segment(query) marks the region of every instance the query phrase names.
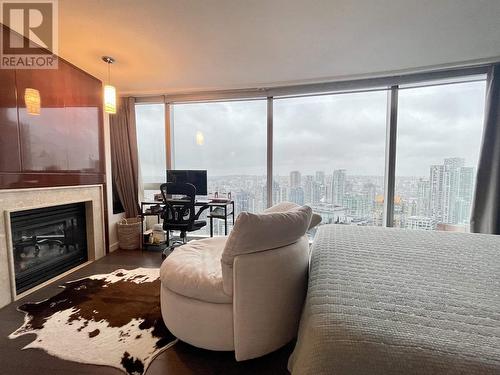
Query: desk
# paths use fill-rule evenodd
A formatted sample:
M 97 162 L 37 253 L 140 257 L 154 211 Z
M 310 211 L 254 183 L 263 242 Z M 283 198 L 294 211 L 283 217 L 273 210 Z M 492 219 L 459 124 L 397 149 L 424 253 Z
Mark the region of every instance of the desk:
M 231 201 L 221 202 L 204 202 L 207 204 L 210 211 L 207 216 L 210 222 L 210 237 L 213 237 L 213 219 L 220 219 L 224 220 L 225 228 L 225 235 L 227 235 L 227 224 L 228 216 L 232 216 L 232 224 L 234 225 L 235 218 L 234 209 L 234 202 L 232 199 Z M 228 213 L 228 206 L 231 206 L 231 212 Z
M 208 200 L 204 201 L 195 201 L 195 207 L 198 207 L 198 213 L 208 209 L 209 211 L 207 218 L 209 219 L 210 229 L 210 237 L 213 237 L 213 220 L 216 219 L 224 220 L 225 230 L 225 235 L 227 235 L 227 224 L 229 216 L 231 216 L 233 226 L 235 221 L 234 200 L 226 201 L 213 201 Z M 161 217 L 165 204 L 163 201 L 142 201 L 140 207 L 140 216 L 143 221 L 146 216 L 157 216 L 157 222 L 161 224 Z M 141 227 L 141 250 L 144 246 L 144 223 Z M 172 202 L 179 201 L 174 199 Z M 228 211 L 228 207 L 230 207 L 230 211 Z

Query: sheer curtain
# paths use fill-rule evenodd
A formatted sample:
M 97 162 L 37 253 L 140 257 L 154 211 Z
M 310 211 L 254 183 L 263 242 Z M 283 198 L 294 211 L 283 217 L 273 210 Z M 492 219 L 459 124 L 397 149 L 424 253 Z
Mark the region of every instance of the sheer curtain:
M 482 145 L 480 158 L 478 166 L 475 196 L 473 203 L 471 222 L 471 231 L 478 233 L 500 234 L 500 114 L 499 110 L 500 104 L 500 64 L 494 65 L 488 76 L 486 96 L 485 119 Z

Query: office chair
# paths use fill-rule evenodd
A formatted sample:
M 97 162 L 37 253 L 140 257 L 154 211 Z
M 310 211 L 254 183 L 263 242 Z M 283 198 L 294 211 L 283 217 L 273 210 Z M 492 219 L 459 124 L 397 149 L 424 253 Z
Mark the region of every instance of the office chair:
M 165 205 L 162 215 L 163 221 L 163 228 L 166 232 L 167 247 L 163 252 L 163 256 L 167 256 L 175 247 L 186 243 L 186 232 L 196 231 L 207 225 L 207 221 L 197 220 L 203 210 L 200 209 L 198 213 L 195 212 L 195 205 L 196 189 L 194 185 L 189 183 L 177 183 L 169 182 L 161 185 L 160 188 Z M 176 241 L 170 246 L 170 231 L 179 230 L 181 241 Z M 179 199 L 167 199 L 167 195 L 179 195 L 183 197 Z

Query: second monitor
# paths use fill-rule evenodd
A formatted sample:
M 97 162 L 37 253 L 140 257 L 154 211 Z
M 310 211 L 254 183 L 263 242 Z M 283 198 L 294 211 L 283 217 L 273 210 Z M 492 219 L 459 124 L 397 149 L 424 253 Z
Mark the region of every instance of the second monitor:
M 207 196 L 207 170 L 167 170 L 167 182 L 189 183 L 194 185 L 196 189 L 196 194 L 198 195 Z

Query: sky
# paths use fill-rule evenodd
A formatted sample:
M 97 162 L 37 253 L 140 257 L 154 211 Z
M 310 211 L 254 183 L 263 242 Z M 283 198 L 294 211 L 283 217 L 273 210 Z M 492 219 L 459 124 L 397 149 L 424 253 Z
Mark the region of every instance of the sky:
M 387 91 L 279 99 L 274 100 L 274 175 L 287 175 L 294 169 L 305 175 L 320 170 L 330 174 L 336 169 L 346 169 L 350 175 L 384 175 Z M 476 166 L 481 142 L 484 106 L 485 81 L 402 89 L 399 94 L 396 176 L 428 176 L 430 164 L 442 164 L 445 157 L 464 157 L 468 166 Z M 207 169 L 209 176 L 218 176 L 239 174 L 266 175 L 266 100 L 260 100 L 230 102 L 179 104 L 173 106 L 174 165 L 176 169 Z M 147 176 L 164 176 L 165 163 L 163 105 L 138 105 L 136 111 L 142 173 L 147 183 Z

